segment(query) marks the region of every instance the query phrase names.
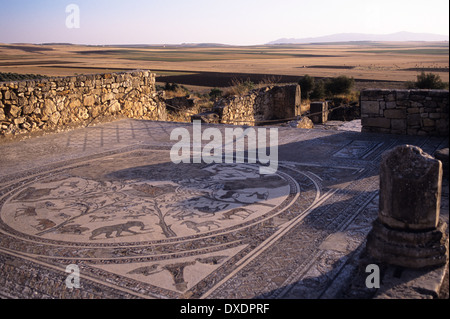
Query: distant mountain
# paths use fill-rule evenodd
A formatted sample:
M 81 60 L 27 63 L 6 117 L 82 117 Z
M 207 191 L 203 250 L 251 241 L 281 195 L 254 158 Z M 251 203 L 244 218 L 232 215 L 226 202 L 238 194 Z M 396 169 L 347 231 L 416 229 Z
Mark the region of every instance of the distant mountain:
M 449 35 L 444 35 L 425 33 L 397 32 L 398 33 L 386 34 L 373 34 L 351 33 L 342 33 L 318 37 L 304 38 L 283 38 L 267 43 L 268 45 L 281 44 L 291 44 L 312 43 L 335 42 L 371 41 L 383 42 L 386 41 L 449 41 Z

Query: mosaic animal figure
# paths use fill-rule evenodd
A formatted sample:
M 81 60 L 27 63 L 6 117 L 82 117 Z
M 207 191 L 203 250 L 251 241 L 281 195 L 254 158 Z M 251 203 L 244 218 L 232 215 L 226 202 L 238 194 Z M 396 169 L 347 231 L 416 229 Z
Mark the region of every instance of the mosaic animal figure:
M 267 200 L 269 194 L 267 191 L 263 193 L 255 192 L 246 196 L 247 198 L 251 198 L 255 196 L 256 194 L 256 199 L 259 200 Z
M 91 218 L 90 222 L 94 222 L 98 220 L 102 221 L 106 221 L 116 216 L 117 215 L 109 216 L 102 216 L 90 215 L 89 217 Z
M 56 223 L 48 219 L 38 219 L 39 222 L 38 225 L 34 226 L 35 229 L 42 231 L 53 227 L 56 226 Z
M 37 213 L 35 207 L 23 207 L 25 208 L 20 208 L 16 210 L 14 217 L 14 218 L 16 221 L 18 217 L 26 216 L 24 217 L 32 217 L 37 216 Z
M 220 219 L 221 220 L 231 220 L 233 216 L 237 216 L 243 219 L 243 220 L 249 217 L 253 212 L 253 211 L 243 208 L 234 208 L 229 211 L 225 212 Z
M 148 276 L 162 271 L 163 270 L 158 270 L 158 264 L 154 264 L 154 265 L 140 267 L 135 269 L 128 272 L 128 274 L 138 274 L 146 276 Z
M 186 227 L 195 231 L 198 233 L 201 232 L 200 226 L 201 227 L 207 227 L 209 232 L 210 229 L 211 231 L 211 227 L 214 226 L 217 228 L 220 228 L 220 225 L 213 221 L 207 221 L 198 223 L 191 221 L 185 221 L 180 224 L 185 225 L 186 225 Z
M 69 234 L 82 235 L 83 233 L 84 232 L 89 230 L 89 228 L 85 227 L 83 227 L 79 224 L 72 224 L 74 225 L 70 225 L 64 226 L 58 229 L 58 232 L 62 234 L 68 233 Z
M 145 226 L 143 222 L 137 221 L 129 221 L 126 223 L 121 224 L 106 226 L 104 226 L 93 230 L 89 239 L 93 240 L 95 236 L 96 237 L 104 234 L 107 238 L 112 238 L 112 233 L 116 231 L 116 237 L 120 237 L 122 232 L 126 231 L 127 232 L 134 234 L 138 234 L 137 232 L 130 230 L 130 228 L 135 227 L 140 227 L 140 230 L 144 230 Z

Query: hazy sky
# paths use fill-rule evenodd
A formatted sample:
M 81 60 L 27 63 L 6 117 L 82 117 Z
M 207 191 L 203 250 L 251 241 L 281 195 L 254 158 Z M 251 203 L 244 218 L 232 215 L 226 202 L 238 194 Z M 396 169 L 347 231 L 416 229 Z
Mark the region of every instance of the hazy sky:
M 379 0 L 375 1 L 357 0 L 166 0 L 0 0 L 0 43 L 29 43 L 66 42 L 82 44 L 129 44 L 198 43 L 208 42 L 241 45 L 263 44 L 279 38 L 299 38 L 320 36 L 338 33 L 372 33 L 383 34 L 405 31 L 425 33 L 449 34 L 449 0 Z M 68 4 L 76 4 L 80 10 L 79 28 L 67 28 L 66 20 L 70 13 L 65 13 Z

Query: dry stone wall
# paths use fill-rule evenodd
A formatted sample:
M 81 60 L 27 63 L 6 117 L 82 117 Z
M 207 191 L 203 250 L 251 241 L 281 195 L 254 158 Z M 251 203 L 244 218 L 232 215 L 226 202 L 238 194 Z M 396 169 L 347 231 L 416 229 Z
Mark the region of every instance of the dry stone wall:
M 447 136 L 449 132 L 449 91 L 445 90 L 390 90 L 370 89 L 361 91 L 360 100 L 361 109 L 362 131 L 410 135 L 420 135 Z
M 5 136 L 45 129 L 53 129 L 74 124 L 87 123 L 95 119 L 110 116 L 122 116 L 155 120 L 165 120 L 167 115 L 165 106 L 155 90 L 155 74 L 148 71 L 133 71 L 133 72 L 84 75 L 69 77 L 57 77 L 38 80 L 30 80 L 15 82 L 0 82 L 0 134 Z
M 273 86 L 253 90 L 243 96 L 233 96 L 220 100 L 215 104 L 213 110 L 220 116 L 220 123 L 229 124 L 246 125 L 256 125 L 258 121 L 292 118 L 301 114 L 301 96 L 300 85 L 296 85 Z

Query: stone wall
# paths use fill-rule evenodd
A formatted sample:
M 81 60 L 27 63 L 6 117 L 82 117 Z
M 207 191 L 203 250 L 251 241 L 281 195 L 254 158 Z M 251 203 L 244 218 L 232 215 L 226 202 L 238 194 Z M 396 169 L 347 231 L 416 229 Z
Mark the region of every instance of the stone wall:
M 133 71 L 133 72 L 84 75 L 69 77 L 56 77 L 33 81 L 29 80 L 16 82 L 0 82 L 0 134 L 5 136 L 45 129 L 53 129 L 75 124 L 88 123 L 92 120 L 110 116 L 122 116 L 155 120 L 165 120 L 167 115 L 165 105 L 158 97 L 155 87 L 155 74 L 145 71 Z
M 295 84 L 294 85 L 274 86 L 257 89 L 251 91 L 247 94 L 243 96 L 232 96 L 218 101 L 213 108 L 214 112 L 218 113 L 220 118 L 220 123 L 243 125 L 256 125 L 258 121 L 282 119 L 292 118 L 301 114 L 301 93 L 299 85 Z
M 449 132 L 449 91 L 443 90 L 388 90 L 370 89 L 361 91 L 360 100 L 361 109 L 362 131 L 410 135 L 420 135 L 447 136 Z

